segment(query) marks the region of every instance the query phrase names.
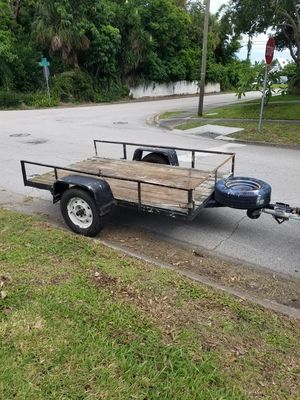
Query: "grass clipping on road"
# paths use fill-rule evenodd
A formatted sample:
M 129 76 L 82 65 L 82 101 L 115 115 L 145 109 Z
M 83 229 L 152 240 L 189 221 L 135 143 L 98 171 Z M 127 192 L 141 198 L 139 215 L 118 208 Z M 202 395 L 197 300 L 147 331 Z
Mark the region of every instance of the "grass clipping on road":
M 0 399 L 11 399 L 181 399 L 299 399 L 300 353 L 300 327 L 298 322 L 265 310 L 190 281 L 175 273 L 159 269 L 106 248 L 98 242 L 53 228 L 40 219 L 0 210 Z

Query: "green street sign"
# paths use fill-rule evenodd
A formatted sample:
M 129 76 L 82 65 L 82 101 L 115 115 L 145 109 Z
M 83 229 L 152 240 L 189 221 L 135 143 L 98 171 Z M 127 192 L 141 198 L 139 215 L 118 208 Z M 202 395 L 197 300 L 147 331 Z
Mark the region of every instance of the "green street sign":
M 48 60 L 46 60 L 48 59 L 44 57 L 44 59 L 43 57 L 39 63 L 39 66 L 44 67 L 42 68 L 49 67 L 50 64 Z
M 49 68 L 50 64 L 47 59 L 48 58 L 43 57 L 39 63 L 39 67 L 40 65 L 43 69 L 43 74 L 45 78 L 46 82 L 47 90 L 49 101 L 49 103 L 51 99 L 49 85 L 49 79 L 50 73 Z

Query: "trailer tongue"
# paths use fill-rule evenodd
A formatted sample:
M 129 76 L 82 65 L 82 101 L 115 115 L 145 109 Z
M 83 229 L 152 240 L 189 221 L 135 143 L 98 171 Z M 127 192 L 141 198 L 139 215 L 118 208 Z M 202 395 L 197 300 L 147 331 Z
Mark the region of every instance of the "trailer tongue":
M 262 209 L 262 213 L 263 212 L 270 215 L 280 224 L 281 224 L 286 221 L 290 220 L 299 221 L 300 223 L 300 208 L 296 207 L 292 207 L 287 204 L 278 202 L 274 204 L 269 204 L 266 208 Z

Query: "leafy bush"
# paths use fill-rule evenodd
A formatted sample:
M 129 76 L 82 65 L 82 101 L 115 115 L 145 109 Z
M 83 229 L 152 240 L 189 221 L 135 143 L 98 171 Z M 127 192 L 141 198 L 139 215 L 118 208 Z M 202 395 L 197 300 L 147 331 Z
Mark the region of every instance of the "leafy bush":
M 2 91 L 0 91 L 0 108 L 4 108 L 19 107 L 22 103 L 22 95 L 16 93 L 12 91 L 4 90 Z
M 59 105 L 59 99 L 53 95 L 51 95 L 51 98 L 49 102 L 48 94 L 44 92 L 35 92 L 37 93 L 23 94 L 22 96 L 22 100 L 24 105 L 31 107 L 37 108 L 42 107 L 53 107 Z
M 296 63 L 292 62 L 291 62 L 287 64 L 286 64 L 282 70 L 281 73 L 282 76 L 286 76 L 289 82 L 296 74 L 297 68 Z
M 263 62 L 260 63 L 256 62 L 255 65 L 251 66 L 247 69 L 241 70 L 240 77 L 236 90 L 239 99 L 248 91 L 254 90 L 263 92 L 265 76 L 265 63 Z M 280 83 L 280 78 L 281 72 L 275 69 L 273 69 L 271 64 L 271 68 L 268 74 L 268 78 L 266 84 L 265 98 L 264 99 L 266 105 L 269 101 L 274 91 L 273 85 Z
M 289 80 L 288 91 L 290 94 L 299 95 L 300 95 L 300 69 L 297 69 L 295 75 Z
M 19 108 L 23 106 L 38 108 L 41 107 L 53 107 L 58 105 L 59 101 L 57 97 L 52 96 L 50 102 L 47 93 L 43 92 L 31 93 L 17 93 L 12 91 L 2 90 L 0 93 L 0 108 Z
M 95 95 L 95 101 L 98 102 L 106 102 L 116 100 L 130 96 L 129 95 L 129 87 L 118 82 L 112 81 L 102 80 L 104 81 L 99 81 Z
M 75 69 L 77 70 L 67 71 L 55 76 L 53 79 L 53 92 L 55 96 L 60 100 L 64 102 L 81 102 L 79 101 L 93 102 L 95 99 L 95 93 L 93 85 L 93 81 L 89 74 L 79 69 Z

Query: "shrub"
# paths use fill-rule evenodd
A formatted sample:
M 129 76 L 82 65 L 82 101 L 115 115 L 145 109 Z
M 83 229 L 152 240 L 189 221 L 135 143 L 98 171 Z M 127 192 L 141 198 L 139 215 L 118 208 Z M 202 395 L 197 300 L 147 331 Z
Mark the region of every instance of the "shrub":
M 232 86 L 229 79 L 229 75 L 226 66 L 225 66 L 221 64 L 211 63 L 212 62 L 208 63 L 206 75 L 206 80 L 207 82 L 220 83 L 222 91 L 230 89 Z
M 299 68 L 295 70 L 295 72 L 294 76 L 290 78 L 288 86 L 288 92 L 291 93 L 289 94 L 300 95 L 300 68 Z
M 77 70 L 67 71 L 55 76 L 53 79 L 53 92 L 55 96 L 60 100 L 64 102 L 81 102 L 79 101 L 93 102 L 95 99 L 95 93 L 93 85 L 93 81 L 89 74 L 79 69 L 75 69 Z
M 37 93 L 23 94 L 22 97 L 23 104 L 27 106 L 36 108 L 43 107 L 53 107 L 59 105 L 59 100 L 56 96 L 52 95 L 50 100 L 49 102 L 48 94 L 44 92 L 35 92 Z
M 106 102 L 128 97 L 129 95 L 129 90 L 128 86 L 112 80 L 108 81 L 105 80 L 101 81 L 101 79 L 98 83 L 96 92 L 95 97 L 95 101 L 98 102 Z
M 0 91 L 0 108 L 4 108 L 19 107 L 22 103 L 22 96 L 19 94 L 12 91 L 7 90 L 4 90 Z

